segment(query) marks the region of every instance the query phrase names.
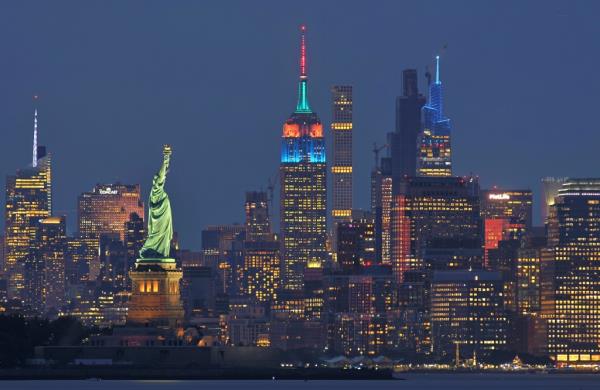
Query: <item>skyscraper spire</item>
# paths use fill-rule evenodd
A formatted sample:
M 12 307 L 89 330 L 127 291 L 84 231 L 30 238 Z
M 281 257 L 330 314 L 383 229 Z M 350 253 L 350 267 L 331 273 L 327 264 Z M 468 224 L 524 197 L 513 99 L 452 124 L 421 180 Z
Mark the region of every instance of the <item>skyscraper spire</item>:
M 32 167 L 37 167 L 38 156 L 37 155 L 37 140 L 38 132 L 37 128 L 38 124 L 37 115 L 37 106 L 34 110 L 34 126 L 33 143 Z M 37 96 L 38 95 L 34 96 L 34 102 L 37 101 Z
M 440 57 L 438 54 L 436 57 L 436 84 L 439 84 L 440 82 Z
M 300 77 L 299 88 L 298 101 L 296 111 L 296 113 L 311 113 L 312 111 L 309 105 L 307 95 L 307 74 L 306 51 L 306 40 L 305 36 L 306 30 L 306 26 L 301 24 L 300 29 L 301 34 L 300 57 Z
M 306 41 L 305 36 L 306 28 L 305 24 L 300 26 L 301 36 L 300 61 L 300 78 L 302 79 L 306 79 L 307 77 L 306 64 Z

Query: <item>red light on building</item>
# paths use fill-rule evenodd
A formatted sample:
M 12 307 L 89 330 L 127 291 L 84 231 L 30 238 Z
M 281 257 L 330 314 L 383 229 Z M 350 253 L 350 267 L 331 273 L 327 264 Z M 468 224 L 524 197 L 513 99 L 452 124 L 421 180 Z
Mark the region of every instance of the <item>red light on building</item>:
M 484 221 L 484 235 L 485 233 L 484 241 L 484 266 L 488 266 L 488 251 L 491 249 L 497 249 L 499 241 L 503 239 L 505 230 L 509 227 L 510 224 L 508 219 L 500 218 L 486 218 Z
M 310 136 L 313 138 L 322 138 L 323 136 L 323 127 L 321 123 L 310 124 Z
M 285 123 L 283 127 L 283 137 L 288 138 L 296 138 L 300 137 L 300 127 L 298 124 L 292 123 Z

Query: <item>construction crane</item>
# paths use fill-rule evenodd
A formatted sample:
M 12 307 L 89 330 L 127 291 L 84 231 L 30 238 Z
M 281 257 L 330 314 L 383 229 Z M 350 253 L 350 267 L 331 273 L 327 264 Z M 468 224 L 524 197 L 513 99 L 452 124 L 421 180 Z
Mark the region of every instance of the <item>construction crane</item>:
M 279 170 L 277 170 L 274 175 L 268 178 L 267 191 L 267 199 L 269 204 L 269 208 L 272 210 L 273 206 L 273 202 L 275 185 L 277 184 L 277 180 L 279 175 Z
M 378 169 L 379 167 L 379 154 L 381 151 L 389 146 L 388 144 L 384 144 L 384 145 L 378 147 L 376 143 L 373 143 L 373 150 L 375 161 L 375 169 Z

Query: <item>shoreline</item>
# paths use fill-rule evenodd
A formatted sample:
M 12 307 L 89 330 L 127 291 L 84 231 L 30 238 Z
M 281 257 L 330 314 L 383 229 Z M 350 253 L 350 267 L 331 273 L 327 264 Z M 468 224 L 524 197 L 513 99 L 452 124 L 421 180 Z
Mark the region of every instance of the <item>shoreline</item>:
M 0 369 L 0 381 L 7 380 L 306 380 L 403 380 L 395 376 L 392 370 L 377 370 L 371 369 L 353 370 L 318 368 L 310 369 L 198 369 L 172 368 L 138 368 L 90 367 L 75 367 L 71 368 L 28 368 Z

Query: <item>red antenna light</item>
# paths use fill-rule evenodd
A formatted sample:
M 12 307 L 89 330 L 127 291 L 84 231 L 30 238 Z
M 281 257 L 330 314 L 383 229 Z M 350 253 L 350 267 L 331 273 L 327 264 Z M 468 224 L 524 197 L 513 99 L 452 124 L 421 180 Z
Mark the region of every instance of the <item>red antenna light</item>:
M 306 65 L 306 43 L 305 38 L 306 28 L 306 24 L 305 26 L 304 24 L 300 26 L 301 35 L 300 66 L 300 77 L 303 79 L 307 78 Z

